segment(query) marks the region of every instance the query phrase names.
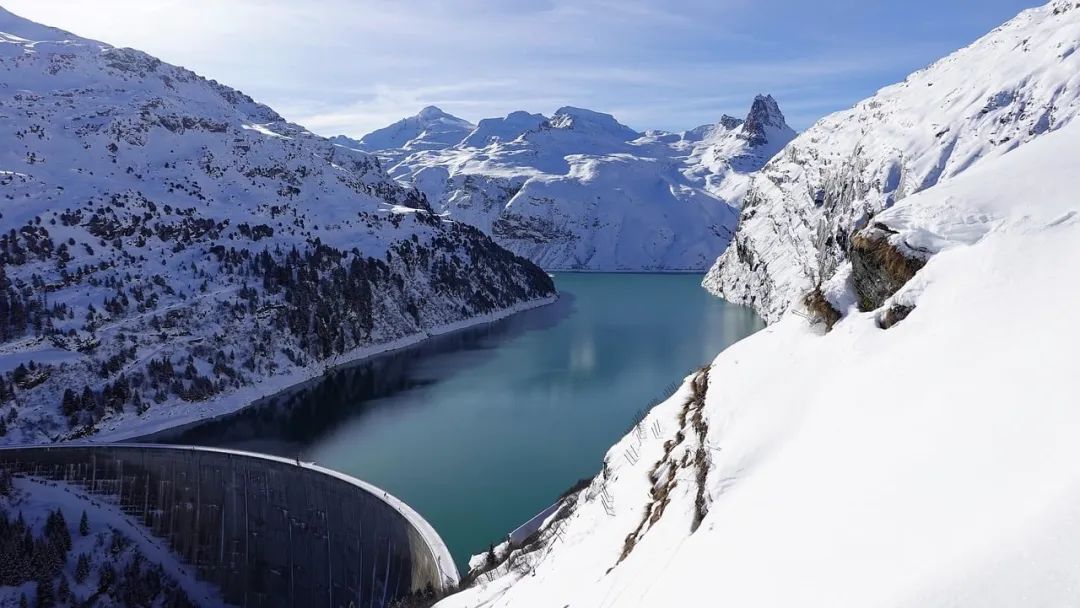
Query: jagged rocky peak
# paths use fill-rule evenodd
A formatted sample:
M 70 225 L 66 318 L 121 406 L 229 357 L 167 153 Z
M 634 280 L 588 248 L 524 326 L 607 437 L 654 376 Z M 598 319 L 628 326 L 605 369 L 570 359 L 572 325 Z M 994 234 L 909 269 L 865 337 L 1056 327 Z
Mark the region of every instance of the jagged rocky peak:
M 744 124 L 744 120 L 725 114 L 721 118 L 719 122 L 720 125 L 729 130 L 734 129 Z
M 742 135 L 753 145 L 760 145 L 772 140 L 775 134 L 789 134 L 794 137 L 794 131 L 788 126 L 776 100 L 770 95 L 757 95 L 746 118 L 742 123 L 743 130 Z
M 683 133 L 682 137 L 686 142 L 711 141 L 730 137 L 734 133 L 739 138 L 746 141 L 750 146 L 759 146 L 771 142 L 774 153 L 797 134 L 786 123 L 785 119 L 775 99 L 768 95 L 757 95 L 745 120 L 724 113 L 718 122 L 699 126 Z
M 563 129 L 587 134 L 608 136 L 627 141 L 635 139 L 641 134 L 617 121 L 611 114 L 603 113 L 585 109 L 566 106 L 557 110 L 550 122 L 550 126 L 554 129 Z

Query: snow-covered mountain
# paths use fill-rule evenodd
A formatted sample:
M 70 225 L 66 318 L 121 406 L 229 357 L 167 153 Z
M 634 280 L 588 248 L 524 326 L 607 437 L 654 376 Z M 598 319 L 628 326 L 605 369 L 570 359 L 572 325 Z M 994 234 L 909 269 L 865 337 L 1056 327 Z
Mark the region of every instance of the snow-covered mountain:
M 116 48 L 32 23 L 0 9 L 0 294 L 0 400 L 6 441 L 42 441 L 92 433 L 123 433 L 215 414 L 287 385 L 320 374 L 327 366 L 459 325 L 543 301 L 554 294 L 550 278 L 534 265 L 502 249 L 476 228 L 430 213 L 419 193 L 396 184 L 370 155 L 335 145 L 293 124 L 239 92 L 135 50 Z
M 1069 67 L 1080 21 L 1080 2 L 1060 0 L 1024 13 L 959 55 L 968 89 L 955 82 L 950 98 L 972 100 L 1000 81 L 999 67 L 1024 67 L 1034 90 L 1015 99 L 1040 99 L 1039 90 L 1059 90 L 1047 121 L 1022 113 L 994 115 L 995 128 L 961 112 L 956 123 L 934 125 L 938 103 L 926 104 L 927 122 L 911 110 L 906 131 L 887 119 L 871 124 L 830 118 L 819 125 L 795 146 L 771 165 L 753 189 L 763 200 L 757 210 L 784 231 L 807 219 L 800 199 L 767 198 L 819 168 L 805 159 L 845 159 L 835 141 L 846 128 L 861 134 L 862 150 L 920 135 L 926 127 L 947 128 L 958 137 L 952 154 L 934 155 L 941 175 L 875 214 L 865 227 L 847 235 L 851 253 L 818 265 L 818 248 L 791 246 L 786 232 L 770 241 L 801 267 L 836 270 L 825 276 L 809 319 L 791 313 L 724 352 L 653 410 L 607 453 L 600 473 L 583 489 L 567 497 L 528 542 L 474 557 L 471 587 L 440 602 L 440 608 L 470 607 L 731 605 L 752 607 L 831 606 L 993 607 L 1075 605 L 1080 597 L 1080 525 L 1075 508 L 1080 495 L 1080 426 L 1074 356 L 1080 330 L 1071 320 L 1080 289 L 1072 277 L 1080 275 L 1080 123 L 1067 124 L 1078 71 Z M 859 201 L 894 193 L 901 184 L 925 184 L 924 165 L 916 163 L 896 174 L 896 186 L 883 190 L 879 181 L 829 185 Z M 813 282 L 782 281 L 759 273 L 775 279 L 755 301 L 767 314 L 801 298 Z M 1048 40 L 1061 43 L 1058 53 L 1027 54 Z M 774 268 L 783 259 L 757 240 L 755 255 L 768 255 Z M 750 206 L 743 219 L 755 234 L 763 226 Z M 878 165 L 868 162 L 855 177 L 877 177 Z M 959 150 L 970 163 L 950 164 Z M 1036 116 L 1048 108 L 1025 105 Z M 931 72 L 960 60 L 946 59 Z
M 503 118 L 485 119 L 457 145 L 417 152 L 393 163 L 393 151 L 377 153 L 390 161 L 390 173 L 405 184 L 416 185 L 436 211 L 480 227 L 503 246 L 549 269 L 631 270 L 705 270 L 728 244 L 749 176 L 795 136 L 772 97 L 759 96 L 744 121 L 730 118 L 680 134 L 652 132 L 643 135 L 618 122 L 612 115 L 566 106 L 550 117 L 518 111 Z
M 429 106 L 422 109 L 417 115 L 405 118 L 393 124 L 368 134 L 358 141 L 345 136 L 337 136 L 329 139 L 334 143 L 347 147 L 368 152 L 378 152 L 385 162 L 393 163 L 413 152 L 428 150 L 439 150 L 455 145 L 472 132 L 477 127 L 467 121 L 449 114 L 434 106 Z
M 1063 0 L 1026 12 L 967 47 L 849 109 L 824 118 L 800 136 L 766 166 L 746 197 L 737 237 L 709 274 L 705 286 L 728 300 L 751 304 L 770 322 L 818 283 L 829 278 L 847 255 L 853 234 L 873 221 L 874 214 L 902 202 L 905 197 L 952 178 L 990 158 L 998 157 L 1072 121 L 1080 110 L 1080 19 L 1074 2 Z

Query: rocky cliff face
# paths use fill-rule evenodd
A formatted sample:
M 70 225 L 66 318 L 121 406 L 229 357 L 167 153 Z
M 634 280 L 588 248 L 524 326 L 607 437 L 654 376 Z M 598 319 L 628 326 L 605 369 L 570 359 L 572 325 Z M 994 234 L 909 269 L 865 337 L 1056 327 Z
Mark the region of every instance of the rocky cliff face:
M 852 267 L 851 276 L 851 284 L 860 310 L 867 311 L 876 310 L 884 304 L 886 300 L 902 288 L 927 262 L 916 253 L 906 253 L 890 243 L 887 238 L 894 232 L 881 223 L 857 232 L 852 239 L 849 254 Z
M 393 181 L 372 156 L 335 145 L 298 127 L 241 93 L 132 49 L 119 49 L 34 24 L 0 10 L 0 304 L 0 404 L 6 441 L 44 441 L 206 416 L 371 349 L 553 295 L 552 282 L 539 268 L 499 247 L 478 229 L 431 214 L 420 194 Z
M 796 139 L 764 168 L 746 195 L 736 236 L 705 279 L 707 289 L 729 300 L 751 305 L 772 322 L 816 285 L 828 280 L 853 249 L 853 234 L 870 225 L 876 213 L 899 204 L 910 195 L 950 179 L 989 158 L 998 157 L 1072 121 L 1080 110 L 1080 11 L 1074 1 L 1061 0 L 1026 12 L 970 45 L 847 110 L 823 119 Z
M 771 95 L 765 96 L 760 95 L 755 98 L 747 117 L 741 124 L 742 130 L 741 137 L 747 140 L 751 145 L 760 146 L 779 139 L 777 136 L 789 130 L 782 113 L 776 101 Z
M 652 132 L 643 135 L 620 123 L 611 115 L 573 107 L 560 108 L 551 118 L 517 111 L 504 118 L 481 120 L 479 126 L 458 145 L 414 154 L 391 166 L 390 172 L 404 184 L 417 186 L 436 211 L 478 226 L 506 248 L 549 269 L 626 270 L 705 270 L 728 244 L 749 176 L 794 136 L 773 98 L 759 95 L 744 121 L 725 116 L 720 122 L 680 134 Z

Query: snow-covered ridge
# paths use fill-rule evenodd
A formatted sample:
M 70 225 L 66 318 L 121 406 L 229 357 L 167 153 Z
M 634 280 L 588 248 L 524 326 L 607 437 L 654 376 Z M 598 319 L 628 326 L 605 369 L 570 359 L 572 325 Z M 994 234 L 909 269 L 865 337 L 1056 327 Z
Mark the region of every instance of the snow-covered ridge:
M 990 607 L 1074 605 L 1080 585 L 1077 503 L 1080 498 L 1080 414 L 1076 407 L 1075 353 L 1080 327 L 1071 321 L 1080 288 L 1071 278 L 1080 275 L 1080 176 L 1080 124 L 1070 124 L 919 193 L 874 218 L 893 246 L 928 257 L 926 265 L 878 311 L 859 312 L 851 302 L 831 333 L 792 314 L 721 353 L 705 373 L 697 373 L 608 452 L 600 475 L 548 520 L 536 543 L 522 548 L 497 547 L 497 558 L 508 560 L 465 591 L 441 601 L 440 608 L 562 606 L 643 607 L 711 604 L 749 607 L 832 606 Z M 880 313 L 895 303 L 912 307 L 909 316 L 888 330 L 880 329 Z M 708 386 L 699 418 L 697 392 L 704 381 Z
M 421 110 L 417 115 L 405 118 L 391 125 L 373 132 L 358 140 L 342 136 L 332 137 L 330 141 L 346 147 L 369 152 L 378 152 L 385 162 L 392 163 L 413 152 L 434 149 L 441 149 L 457 144 L 477 127 L 467 121 L 451 115 L 434 106 L 428 106 Z
M 536 266 L 502 249 L 476 228 L 431 214 L 419 192 L 396 184 L 372 155 L 334 144 L 284 120 L 278 114 L 241 93 L 135 50 L 115 48 L 30 22 L 0 11 L 0 165 L 0 399 L 7 441 L 39 442 L 104 431 L 122 436 L 143 427 L 213 415 L 284 378 L 304 380 L 337 363 L 436 331 L 551 298 L 551 279 Z
M 640 134 L 628 127 L 618 122 L 612 115 L 585 109 L 566 106 L 557 110 L 549 122 L 549 126 L 554 129 L 563 129 L 586 135 L 592 135 L 599 138 L 629 141 L 637 138 Z
M 533 114 L 523 111 L 515 111 L 505 117 L 495 118 L 487 118 L 480 120 L 476 128 L 461 141 L 460 146 L 468 148 L 485 148 L 490 145 L 502 141 L 511 141 L 525 133 L 537 130 L 548 123 L 548 119 L 540 114 Z
M 720 122 L 679 134 L 655 132 L 638 133 L 609 114 L 564 106 L 551 117 L 519 111 L 502 118 L 485 119 L 456 145 L 416 152 L 398 161 L 394 150 L 376 152 L 391 165 L 389 171 L 403 184 L 417 186 L 436 212 L 475 225 L 491 235 L 499 244 L 549 269 L 628 270 L 705 270 L 727 246 L 749 177 L 794 136 L 772 96 L 758 96 L 744 121 L 725 116 Z
M 1059 0 L 1025 12 L 970 45 L 847 110 L 824 118 L 797 138 L 764 168 L 747 193 L 737 236 L 705 280 L 706 287 L 729 300 L 752 305 L 770 322 L 817 284 L 828 280 L 847 254 L 851 236 L 885 208 L 903 205 L 906 197 L 954 177 L 988 159 L 999 157 L 1073 121 L 1080 109 L 1080 10 L 1074 1 Z

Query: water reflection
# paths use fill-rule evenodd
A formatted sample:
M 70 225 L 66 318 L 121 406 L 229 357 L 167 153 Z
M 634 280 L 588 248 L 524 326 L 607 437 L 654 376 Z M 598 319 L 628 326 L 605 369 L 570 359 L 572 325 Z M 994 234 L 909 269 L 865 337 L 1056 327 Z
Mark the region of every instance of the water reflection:
M 223 446 L 285 456 L 307 458 L 309 447 L 320 437 L 348 422 L 359 423 L 377 407 L 389 407 L 399 414 L 406 414 L 406 409 L 423 407 L 423 403 L 412 399 L 383 399 L 389 396 L 419 390 L 437 383 L 440 378 L 459 374 L 467 367 L 480 364 L 498 355 L 498 344 L 530 332 L 548 329 L 573 314 L 576 295 L 564 292 L 555 303 L 520 313 L 492 323 L 432 338 L 412 347 L 391 352 L 334 370 L 324 376 L 263 400 L 234 414 L 143 437 L 139 441 Z
M 575 480 L 596 473 L 606 450 L 624 433 L 632 417 L 671 384 L 733 342 L 762 327 L 751 312 L 709 296 L 699 287 L 700 275 L 559 274 L 555 281 L 563 295 L 557 303 L 491 324 L 445 336 L 332 373 L 326 377 L 228 417 L 158 436 L 154 440 L 231 447 L 312 460 L 379 485 L 410 503 L 437 528 L 460 563 L 546 506 Z

